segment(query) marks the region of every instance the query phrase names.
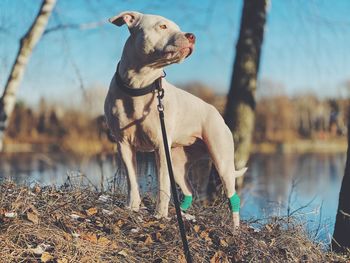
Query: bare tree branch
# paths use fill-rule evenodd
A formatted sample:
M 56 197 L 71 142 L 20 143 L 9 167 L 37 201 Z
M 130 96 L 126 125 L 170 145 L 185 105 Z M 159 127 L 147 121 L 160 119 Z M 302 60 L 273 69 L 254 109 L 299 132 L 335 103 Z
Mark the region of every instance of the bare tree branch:
M 47 35 L 53 32 L 69 29 L 78 30 L 90 30 L 95 29 L 104 25 L 105 23 L 106 25 L 106 21 L 103 20 L 103 21 L 92 22 L 79 24 L 59 24 L 56 26 L 49 28 L 44 31 L 43 35 Z

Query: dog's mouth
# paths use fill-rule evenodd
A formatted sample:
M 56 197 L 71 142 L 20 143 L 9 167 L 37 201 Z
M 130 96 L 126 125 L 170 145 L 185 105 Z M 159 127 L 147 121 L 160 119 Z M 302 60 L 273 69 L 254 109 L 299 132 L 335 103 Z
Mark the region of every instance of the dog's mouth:
M 193 47 L 188 47 L 181 49 L 180 53 L 182 50 L 184 54 L 185 53 L 186 54 L 185 57 L 186 58 L 190 56 L 193 52 Z
M 188 46 L 184 47 L 181 47 L 176 50 L 172 50 L 172 51 L 165 52 L 165 58 L 170 60 L 177 59 L 181 59 L 181 60 L 190 56 L 193 52 L 194 46 Z

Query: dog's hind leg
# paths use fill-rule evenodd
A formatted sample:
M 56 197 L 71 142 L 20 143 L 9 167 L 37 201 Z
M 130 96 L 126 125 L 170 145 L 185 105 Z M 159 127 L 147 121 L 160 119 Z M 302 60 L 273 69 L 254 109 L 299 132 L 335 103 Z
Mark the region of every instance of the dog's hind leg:
M 236 177 L 242 175 L 246 170 L 246 168 L 238 171 L 235 170 L 234 159 L 234 145 L 231 132 L 225 124 L 223 119 L 214 107 L 213 107 L 207 116 L 207 121 L 208 125 L 205 125 L 203 129 L 203 139 L 206 144 L 214 164 L 221 179 L 227 196 L 230 202 L 233 219 L 234 227 L 239 227 L 239 211 L 240 201 L 235 189 L 235 181 Z
M 125 166 L 127 171 L 128 179 L 128 203 L 127 207 L 132 210 L 134 211 L 138 211 L 140 206 L 141 200 L 139 192 L 139 188 L 137 180 L 137 170 L 136 151 L 129 145 L 125 143 L 119 143 L 118 146 L 118 151 Z

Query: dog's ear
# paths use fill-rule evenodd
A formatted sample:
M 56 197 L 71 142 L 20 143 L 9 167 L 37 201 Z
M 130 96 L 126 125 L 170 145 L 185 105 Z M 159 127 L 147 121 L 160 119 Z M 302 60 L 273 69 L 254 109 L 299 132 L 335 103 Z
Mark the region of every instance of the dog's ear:
M 130 29 L 137 25 L 140 20 L 142 16 L 142 14 L 138 12 L 132 11 L 127 11 L 120 13 L 120 14 L 109 19 L 109 21 L 117 26 L 121 26 L 125 23 L 128 27 Z

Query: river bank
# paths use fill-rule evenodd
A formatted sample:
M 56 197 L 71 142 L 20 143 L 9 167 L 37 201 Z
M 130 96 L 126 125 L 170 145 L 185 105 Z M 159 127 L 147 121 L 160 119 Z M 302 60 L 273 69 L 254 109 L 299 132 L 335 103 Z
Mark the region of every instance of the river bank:
M 34 186 L 30 188 L 9 183 L 3 183 L 0 187 L 0 246 L 1 262 L 39 261 L 46 262 L 185 262 L 176 222 L 174 209 L 170 207 L 170 219 L 157 220 L 153 216 L 155 203 L 150 197 L 143 198 L 143 208 L 138 214 L 124 209 L 123 202 L 126 198 L 115 192 L 98 192 L 87 189 L 80 189 L 68 184 L 60 188 Z M 239 231 L 233 231 L 230 221 L 226 202 L 219 198 L 214 204 L 205 206 L 196 205 L 189 211 L 196 218 L 185 221 L 190 248 L 195 262 L 250 262 L 254 261 L 285 262 L 307 261 L 312 262 L 347 262 L 350 255 L 338 255 L 329 251 L 326 245 L 311 240 L 302 226 L 293 222 L 293 218 L 270 218 L 268 223 L 243 221 Z
M 289 142 L 279 142 L 281 143 L 274 142 L 254 143 L 252 147 L 252 152 L 257 153 L 345 153 L 347 150 L 347 142 L 346 138 L 339 138 L 337 139 L 325 140 L 321 140 L 313 139 L 315 140 L 308 139 L 310 140 L 297 140 Z
M 30 143 L 11 141 L 7 141 L 4 146 L 4 153 L 24 153 L 39 152 L 43 153 L 56 152 L 66 152 L 81 155 L 95 155 L 101 153 L 113 153 L 115 149 L 114 145 L 105 141 L 91 140 L 88 141 L 77 138 L 72 141 L 60 144 L 58 143 Z M 273 142 L 253 143 L 251 150 L 252 153 L 345 153 L 347 149 L 347 143 L 346 138 L 337 138 L 339 139 L 325 140 L 297 140 L 289 142 Z

